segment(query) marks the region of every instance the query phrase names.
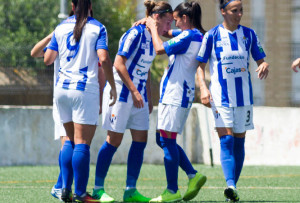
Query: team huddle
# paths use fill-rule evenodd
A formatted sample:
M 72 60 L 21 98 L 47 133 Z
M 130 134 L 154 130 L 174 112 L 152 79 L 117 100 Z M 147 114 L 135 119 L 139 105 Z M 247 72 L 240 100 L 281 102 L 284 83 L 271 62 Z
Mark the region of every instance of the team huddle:
M 256 62 L 258 67 L 256 71 L 260 79 L 267 78 L 269 66 L 264 60 L 266 56 L 254 30 L 240 25 L 243 12 L 242 0 L 220 0 L 220 9 L 224 22 L 206 32 L 201 24 L 202 18 L 201 6 L 198 2 L 192 1 L 179 4 L 174 10 L 168 2 L 162 1 L 146 0 L 144 4 L 146 8 L 146 18 L 135 23 L 120 39 L 118 52 L 113 64 L 109 58 L 107 32 L 105 26 L 92 17 L 92 5 L 90 0 L 72 0 L 72 11 L 69 17 L 56 27 L 55 31 L 35 45 L 30 54 L 35 57 L 43 56 L 46 65 L 55 64 L 53 111 L 56 138 L 61 138 L 62 146 L 59 156 L 60 174 L 57 182 L 50 192 L 53 196 L 65 202 L 115 202 L 114 198 L 105 192 L 104 185 L 106 176 L 113 157 L 122 140 L 126 129 L 131 129 L 132 143 L 128 154 L 126 187 L 123 197 L 123 202 L 163 202 L 188 201 L 195 198 L 206 181 L 206 177 L 194 168 L 184 151 L 176 142 L 177 134 L 181 134 L 194 99 L 195 91 L 195 75 L 197 74 L 200 87 L 201 102 L 212 109 L 215 119 L 215 124 L 220 140 L 221 152 L 220 156 L 223 172 L 227 185 L 224 191 L 224 195 L 227 201 L 235 202 L 239 200 L 237 185 L 243 166 L 245 154 L 244 146 L 246 131 L 254 128 L 252 120 L 253 106 L 253 99 L 251 79 L 249 68 L 250 54 Z M 144 152 L 147 142 L 149 123 L 149 116 L 153 108 L 151 97 L 151 65 L 156 55 L 168 54 L 169 62 L 161 80 L 157 122 L 156 144 L 163 149 L 167 188 L 156 198 L 145 197 L 137 190 L 136 185 L 142 165 Z M 102 126 L 107 132 L 107 137 L 99 152 L 96 166 L 95 185 L 91 196 L 86 190 L 89 178 L 90 146 L 98 123 L 99 113 L 102 113 Z M 188 188 L 182 196 L 178 187 L 178 172 L 179 166 L 188 176 Z M 205 81 L 205 67 L 208 60 L 210 65 L 211 85 L 207 87 Z M 170 29 L 174 19 L 177 30 Z M 169 38 L 165 43 L 160 36 Z M 72 192 L 73 179 L 75 191 Z

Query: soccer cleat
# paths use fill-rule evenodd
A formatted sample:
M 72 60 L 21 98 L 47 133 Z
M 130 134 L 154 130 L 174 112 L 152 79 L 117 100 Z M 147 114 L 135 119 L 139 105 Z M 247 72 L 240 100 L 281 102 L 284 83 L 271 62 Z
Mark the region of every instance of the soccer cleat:
M 62 191 L 61 197 L 62 201 L 67 202 L 72 202 L 72 192 L 69 190 L 65 188 L 63 188 Z
M 55 198 L 60 199 L 58 200 L 62 201 L 61 197 L 62 195 L 62 189 L 60 188 L 58 189 L 54 187 L 56 186 L 53 186 L 51 191 L 51 195 Z
M 228 187 L 224 190 L 224 194 L 225 198 L 229 200 L 231 202 L 238 202 L 239 200 L 238 192 L 237 192 L 236 188 L 232 187 L 234 186 L 230 186 Z
M 184 201 L 188 201 L 192 199 L 197 195 L 201 188 L 205 183 L 207 179 L 206 176 L 203 175 L 199 173 L 196 173 L 195 177 L 189 180 L 188 187 L 188 188 L 185 194 L 184 193 L 183 199 Z
M 137 189 L 131 189 L 129 190 L 125 190 L 123 197 L 123 201 L 126 202 L 150 202 L 148 201 L 152 199 L 150 198 L 148 198 L 144 196 L 137 191 Z
M 87 192 L 83 195 L 85 196 L 79 196 L 75 194 L 73 196 L 73 202 L 78 203 L 92 203 L 99 202 L 101 201 L 94 198 L 88 193 Z
M 111 202 L 114 202 L 115 201 L 114 198 L 113 198 L 106 193 L 104 189 L 93 189 L 93 193 L 92 197 L 95 199 L 101 200 L 99 201 L 105 203 Z
M 182 199 L 181 195 L 179 190 L 177 190 L 177 192 L 175 194 L 171 193 L 167 188 L 161 195 L 156 198 L 151 199 L 150 202 L 172 202 L 181 201 Z

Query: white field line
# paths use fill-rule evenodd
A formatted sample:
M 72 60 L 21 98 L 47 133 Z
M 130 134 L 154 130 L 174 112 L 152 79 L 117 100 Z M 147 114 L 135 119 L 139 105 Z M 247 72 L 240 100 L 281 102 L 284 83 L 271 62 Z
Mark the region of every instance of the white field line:
M 248 187 L 238 187 L 238 189 L 247 190 L 300 190 L 300 187 L 258 187 L 250 186 Z M 1 189 L 42 189 L 51 190 L 51 187 L 47 186 L 0 186 Z M 158 190 L 165 189 L 165 186 L 156 186 L 154 187 L 150 186 L 146 187 L 141 186 L 140 185 L 139 190 L 160 189 Z M 224 187 L 206 186 L 205 186 L 201 188 L 207 190 L 220 190 L 224 189 Z M 122 189 L 122 188 L 114 186 L 108 186 L 105 188 L 114 189 Z M 188 187 L 180 187 L 179 185 L 179 188 L 185 189 Z M 91 189 L 94 187 L 89 187 L 87 188 Z

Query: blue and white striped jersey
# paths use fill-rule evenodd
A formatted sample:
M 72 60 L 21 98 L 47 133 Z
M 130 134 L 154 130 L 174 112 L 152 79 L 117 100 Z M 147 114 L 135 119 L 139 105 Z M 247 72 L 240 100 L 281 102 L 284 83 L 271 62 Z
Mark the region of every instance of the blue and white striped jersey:
M 119 44 L 119 49 L 117 55 L 123 56 L 127 58 L 126 64 L 125 64 L 130 77 L 134 84 L 137 89 L 143 97 L 144 101 L 147 102 L 147 97 L 146 84 L 150 67 L 156 55 L 156 53 L 154 49 L 151 35 L 147 29 L 145 25 L 140 25 L 132 28 L 127 31 L 121 38 Z M 132 102 L 132 97 L 130 91 L 122 81 L 116 70 L 114 66 L 114 75 L 118 96 L 118 100 L 122 102 Z
M 188 30 L 180 31 L 176 30 L 172 32 L 173 38 L 163 44 L 166 52 L 169 57 L 169 63 L 168 68 L 166 68 L 163 76 L 161 80 L 160 89 L 160 103 L 183 107 L 184 108 L 190 108 L 194 99 L 195 85 L 195 74 L 198 66 L 198 62 L 196 58 L 200 48 L 203 37 L 203 35 L 197 28 L 192 30 Z
M 224 28 L 224 25 L 220 24 L 205 34 L 202 45 L 197 58 L 200 62 L 207 63 L 209 58 L 210 66 L 211 81 L 210 88 L 211 94 L 215 105 L 218 106 L 233 107 L 251 105 L 253 104 L 253 99 L 251 79 L 249 69 L 250 52 L 255 61 L 262 59 L 266 56 L 254 30 L 240 25 L 238 27 L 234 32 L 232 32 Z
M 98 62 L 97 49 L 108 49 L 107 42 L 108 44 L 106 28 L 98 21 L 93 18 L 89 17 L 85 26 L 83 29 L 80 42 L 76 43 L 73 37 L 73 32 L 76 21 L 76 16 L 71 16 L 56 27 L 55 31 L 48 48 L 58 52 L 60 64 L 59 72 L 56 83 L 56 87 L 61 87 L 67 89 L 72 89 L 94 93 L 99 91 L 98 72 Z

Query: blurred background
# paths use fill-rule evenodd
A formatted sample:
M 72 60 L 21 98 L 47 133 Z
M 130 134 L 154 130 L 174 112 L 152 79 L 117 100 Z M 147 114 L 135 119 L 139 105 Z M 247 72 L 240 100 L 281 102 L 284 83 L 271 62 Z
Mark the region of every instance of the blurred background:
M 52 32 L 62 19 L 58 18 L 68 14 L 70 10 L 71 0 L 0 0 L 0 105 L 52 105 L 53 81 L 53 66 L 46 67 L 41 59 L 35 59 L 30 56 L 30 51 L 37 42 Z M 252 59 L 251 68 L 254 96 L 254 102 L 256 106 L 295 107 L 300 106 L 300 74 L 293 73 L 290 67 L 293 60 L 300 56 L 300 0 L 243 0 L 244 14 L 241 24 L 253 28 L 256 32 L 262 44 L 267 55 L 266 61 L 270 64 L 270 73 L 268 79 L 263 81 L 257 79 L 257 74 L 255 73 L 256 65 Z M 117 51 L 119 39 L 124 32 L 129 29 L 134 21 L 145 16 L 144 0 L 92 0 L 94 17 L 106 26 L 108 31 L 110 55 L 113 60 Z M 219 9 L 219 4 L 217 0 L 198 0 L 202 6 L 204 27 L 207 31 L 223 21 Z M 160 56 L 155 59 L 152 68 L 153 103 L 158 104 L 158 86 L 164 68 L 168 63 L 166 56 Z M 174 8 L 184 0 L 168 0 Z M 196 96 L 195 101 L 200 101 Z

